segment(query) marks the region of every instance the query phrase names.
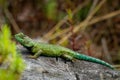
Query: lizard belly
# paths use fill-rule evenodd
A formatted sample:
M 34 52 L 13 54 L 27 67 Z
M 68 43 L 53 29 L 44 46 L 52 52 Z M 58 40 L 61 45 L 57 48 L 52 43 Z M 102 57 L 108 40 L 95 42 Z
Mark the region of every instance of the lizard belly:
M 55 57 L 59 57 L 64 53 L 62 53 L 60 48 L 59 50 L 59 47 L 51 45 L 41 44 L 43 45 L 37 44 L 35 44 L 32 50 L 33 53 L 38 53 L 36 52 L 41 51 L 41 55 Z

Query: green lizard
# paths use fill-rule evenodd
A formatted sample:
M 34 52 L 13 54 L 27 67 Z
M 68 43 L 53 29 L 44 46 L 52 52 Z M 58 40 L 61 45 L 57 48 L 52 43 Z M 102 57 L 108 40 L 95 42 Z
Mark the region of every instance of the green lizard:
M 60 57 L 70 60 L 78 59 L 79 60 L 83 60 L 96 63 L 101 64 L 110 68 L 113 69 L 112 65 L 108 64 L 108 63 L 96 58 L 95 58 L 82 54 L 79 53 L 71 50 L 67 48 L 61 46 L 55 45 L 44 43 L 36 42 L 34 41 L 30 38 L 22 33 L 19 33 L 15 35 L 15 39 L 22 45 L 29 50 L 34 54 L 32 57 L 32 55 L 28 57 L 35 58 L 36 58 L 41 55 L 42 55 L 50 57 Z

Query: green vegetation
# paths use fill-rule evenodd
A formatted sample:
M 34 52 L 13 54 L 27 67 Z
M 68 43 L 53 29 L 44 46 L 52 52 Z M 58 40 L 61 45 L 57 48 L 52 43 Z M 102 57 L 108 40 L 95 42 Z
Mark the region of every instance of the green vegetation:
M 44 6 L 45 13 L 48 19 L 53 19 L 53 21 L 56 17 L 57 8 L 57 4 L 56 0 L 48 0 L 48 2 L 46 2 L 46 4 Z M 54 16 L 53 17 L 53 15 L 54 15 Z
M 16 46 L 14 42 L 11 41 L 11 34 L 10 30 L 7 25 L 3 25 L 5 26 L 2 26 L 0 34 L 0 80 L 19 80 L 21 73 L 24 69 L 25 66 L 21 57 L 16 50 Z

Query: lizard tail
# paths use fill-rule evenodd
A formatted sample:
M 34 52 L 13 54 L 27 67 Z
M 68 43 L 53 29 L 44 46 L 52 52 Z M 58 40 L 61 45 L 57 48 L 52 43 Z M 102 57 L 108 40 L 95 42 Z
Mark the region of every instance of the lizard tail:
M 112 69 L 114 69 L 113 66 L 106 62 L 96 58 L 92 57 L 82 54 L 76 53 L 75 55 L 74 53 L 74 58 L 81 60 L 89 61 L 92 62 L 104 65 Z

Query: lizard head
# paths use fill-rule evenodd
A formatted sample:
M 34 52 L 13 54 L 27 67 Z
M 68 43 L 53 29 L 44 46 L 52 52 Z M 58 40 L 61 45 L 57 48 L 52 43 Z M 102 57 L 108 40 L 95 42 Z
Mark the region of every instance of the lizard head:
M 27 36 L 22 33 L 19 33 L 15 35 L 15 39 L 22 45 L 25 47 L 29 48 L 33 46 L 34 44 L 32 40 L 33 39 L 31 39 Z

